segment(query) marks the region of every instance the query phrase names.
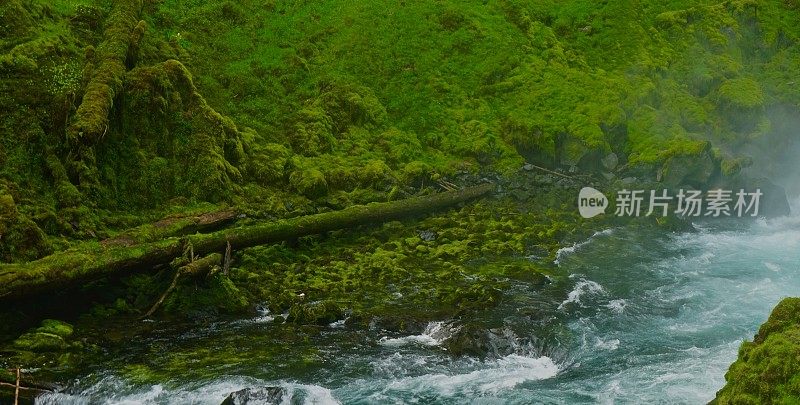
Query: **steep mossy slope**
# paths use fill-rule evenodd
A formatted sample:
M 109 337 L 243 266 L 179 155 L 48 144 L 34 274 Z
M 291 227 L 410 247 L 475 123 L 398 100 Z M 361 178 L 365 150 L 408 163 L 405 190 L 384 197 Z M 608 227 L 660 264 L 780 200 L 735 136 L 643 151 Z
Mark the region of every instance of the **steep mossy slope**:
M 725 376 L 727 383 L 725 387 L 718 392 L 714 404 L 758 404 L 762 403 L 783 404 L 796 404 L 800 395 L 800 298 L 786 298 L 777 305 L 768 319 L 760 328 L 752 342 L 744 342 L 740 348 L 738 360 L 732 365 Z
M 517 0 L 416 2 L 379 0 L 366 2 L 133 0 L 119 2 L 11 0 L 0 5 L 0 131 L 0 190 L 4 207 L 2 261 L 26 260 L 66 246 L 74 238 L 93 238 L 142 220 L 155 210 L 201 202 L 257 204 L 262 213 L 281 216 L 314 209 L 308 203 L 336 208 L 359 202 L 396 197 L 460 172 L 493 171 L 512 174 L 525 159 L 542 165 L 660 180 L 675 184 L 698 184 L 735 174 L 753 162 L 747 156 L 755 149 L 786 151 L 789 140 L 779 121 L 800 104 L 795 79 L 800 72 L 798 4 L 792 1 L 656 2 L 526 2 Z M 619 164 L 601 164 L 613 152 Z M 688 162 L 700 169 L 685 170 Z

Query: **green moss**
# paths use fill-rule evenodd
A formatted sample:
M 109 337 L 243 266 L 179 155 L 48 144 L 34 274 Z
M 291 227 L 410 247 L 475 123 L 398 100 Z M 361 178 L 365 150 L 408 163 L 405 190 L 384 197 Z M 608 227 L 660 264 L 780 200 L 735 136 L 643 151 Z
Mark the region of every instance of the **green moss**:
M 751 78 L 738 78 L 724 81 L 718 90 L 721 103 L 735 109 L 749 110 L 764 106 L 765 101 L 765 97 L 762 91 L 761 85 L 756 81 Z
M 210 276 L 207 280 L 200 282 L 188 280 L 183 284 L 176 288 L 164 302 L 164 311 L 180 314 L 211 313 L 238 313 L 243 311 L 249 304 L 246 298 L 233 282 L 229 278 L 218 272 Z
M 744 342 L 740 348 L 738 360 L 730 368 L 726 374 L 726 385 L 717 394 L 715 402 L 719 404 L 769 403 L 784 404 L 795 403 L 800 394 L 800 317 L 800 298 L 786 298 L 777 305 L 768 319 L 760 328 L 753 342 Z
M 16 349 L 37 352 L 44 352 L 59 351 L 66 348 L 67 344 L 61 336 L 55 334 L 42 332 L 36 332 L 32 333 L 27 333 L 14 340 L 13 345 Z
M 313 169 L 306 169 L 304 170 L 296 170 L 290 175 L 289 182 L 292 187 L 299 193 L 307 197 L 312 199 L 320 197 L 324 195 L 328 192 L 328 184 L 324 175 L 319 170 Z
M 304 303 L 300 303 L 293 305 L 289 310 L 286 321 L 304 324 L 325 325 L 344 318 L 344 312 L 342 308 L 334 302 L 328 301 L 320 301 L 322 302 Z
M 25 215 L 19 212 L 12 196 L 6 193 L 5 187 L 0 182 L 0 261 L 8 262 L 21 259 L 32 260 L 43 256 L 53 251 L 44 232 L 32 221 Z
M 50 319 L 46 319 L 41 322 L 41 326 L 35 330 L 38 332 L 47 333 L 59 336 L 63 338 L 67 338 L 73 333 L 73 329 L 72 325 L 62 321 Z
M 286 169 L 291 157 L 291 151 L 284 146 L 279 144 L 270 143 L 254 148 L 255 152 L 248 166 L 252 175 L 260 184 L 267 185 L 271 185 L 280 183 L 284 181 L 286 176 Z

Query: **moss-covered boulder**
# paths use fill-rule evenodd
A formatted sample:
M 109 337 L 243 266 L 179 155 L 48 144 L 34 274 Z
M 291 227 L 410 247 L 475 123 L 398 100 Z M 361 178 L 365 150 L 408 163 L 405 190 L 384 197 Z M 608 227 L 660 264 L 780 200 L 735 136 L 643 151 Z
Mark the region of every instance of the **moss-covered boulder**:
M 68 323 L 62 321 L 51 319 L 46 319 L 41 322 L 41 326 L 36 329 L 36 332 L 53 334 L 65 339 L 72 335 L 73 331 L 73 326 Z
M 724 81 L 718 89 L 718 107 L 721 113 L 725 115 L 730 122 L 732 130 L 746 134 L 756 130 L 762 121 L 760 116 L 763 112 L 766 101 L 766 97 L 759 82 L 751 78 L 737 78 Z
M 293 189 L 299 193 L 311 199 L 314 199 L 325 195 L 328 191 L 328 183 L 322 172 L 316 169 L 295 170 L 290 176 L 289 181 Z
M 289 310 L 287 321 L 302 324 L 307 324 L 326 325 L 332 322 L 342 319 L 344 316 L 344 310 L 339 305 L 332 301 L 326 300 L 324 301 L 305 303 L 299 303 L 292 306 Z
M 22 335 L 12 342 L 15 349 L 37 352 L 46 352 L 63 350 L 69 347 L 63 337 L 55 334 L 43 332 L 30 332 Z
M 40 327 L 34 328 L 23 334 L 13 341 L 12 347 L 17 350 L 39 353 L 61 351 L 70 348 L 71 345 L 68 339 L 73 333 L 73 329 L 72 325 L 62 321 L 51 319 L 46 319 L 41 322 Z
M 7 262 L 21 259 L 28 260 L 36 259 L 50 253 L 52 249 L 43 231 L 30 219 L 25 215 L 19 212 L 11 194 L 0 183 L 0 262 Z
M 661 170 L 662 181 L 670 186 L 688 186 L 700 188 L 708 184 L 718 172 L 719 168 L 719 162 L 712 153 L 711 143 L 705 142 L 702 147 L 692 150 L 688 150 L 683 153 L 676 154 L 668 158 L 664 163 Z
M 268 143 L 262 146 L 255 147 L 253 155 L 249 160 L 248 167 L 249 172 L 254 180 L 260 184 L 265 185 L 274 185 L 285 180 L 287 165 L 290 163 L 291 151 L 283 145 L 274 143 Z
M 744 342 L 740 348 L 737 361 L 733 363 L 725 376 L 726 384 L 717 394 L 713 404 L 783 404 L 796 403 L 800 395 L 800 298 L 786 298 L 777 305 L 767 321 L 763 324 L 752 342 Z
M 197 280 L 193 281 L 187 280 L 177 287 L 164 302 L 164 310 L 172 313 L 193 316 L 203 316 L 220 313 L 241 313 L 248 307 L 249 303 L 244 293 L 235 285 L 233 281 L 221 272 L 215 272 L 203 280 Z

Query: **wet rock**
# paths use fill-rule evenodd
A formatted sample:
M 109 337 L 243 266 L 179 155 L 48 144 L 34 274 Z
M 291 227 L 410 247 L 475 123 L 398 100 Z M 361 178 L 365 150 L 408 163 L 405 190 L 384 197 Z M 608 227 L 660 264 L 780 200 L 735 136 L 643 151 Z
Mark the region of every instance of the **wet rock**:
M 281 387 L 261 387 L 257 388 L 246 388 L 232 393 L 228 395 L 221 405 L 244 405 L 279 404 L 283 402 L 283 398 L 287 393 L 285 389 Z
M 776 217 L 790 215 L 791 209 L 785 189 L 766 178 L 759 178 L 751 179 L 741 177 L 733 181 L 730 181 L 720 187 L 720 188 L 733 191 L 733 205 L 737 200 L 736 193 L 742 189 L 749 193 L 760 190 L 762 194 L 759 200 L 759 204 L 758 217 Z
M 458 356 L 466 356 L 484 357 L 491 355 L 505 355 L 512 352 L 515 344 L 516 337 L 509 331 L 505 329 L 488 329 L 484 326 L 478 323 L 471 322 L 459 326 L 452 329 L 452 333 L 447 338 L 443 340 L 442 345 L 451 355 Z
M 438 234 L 435 231 L 431 230 L 423 230 L 418 233 L 419 237 L 424 241 L 428 242 L 436 240 L 438 238 Z
M 616 168 L 619 163 L 618 156 L 612 152 L 601 159 L 601 163 L 602 167 L 608 171 L 612 171 Z
M 13 342 L 13 348 L 35 352 L 46 352 L 57 351 L 65 349 L 68 345 L 62 337 L 55 334 L 42 332 L 33 332 L 23 334 Z
M 790 215 L 791 209 L 785 189 L 779 185 L 772 183 L 769 179 L 763 178 L 752 181 L 749 188 L 751 192 L 755 188 L 760 189 L 763 194 L 761 198 L 759 213 L 760 216 L 772 217 L 785 216 Z
M 65 322 L 60 321 L 51 319 L 46 319 L 42 321 L 42 322 L 40 327 L 35 330 L 38 332 L 49 333 L 55 335 L 65 338 L 69 337 L 73 332 L 73 326 Z
M 711 149 L 710 142 L 698 154 L 683 154 L 674 156 L 668 159 L 664 164 L 661 170 L 662 181 L 671 186 L 683 185 L 685 184 L 697 188 L 701 188 L 708 184 L 711 180 L 719 166 L 719 162 L 714 158 Z
M 327 325 L 340 319 L 344 319 L 344 310 L 335 303 L 331 301 L 320 301 L 318 302 L 302 303 L 293 305 L 290 309 L 287 317 L 287 321 L 302 324 Z

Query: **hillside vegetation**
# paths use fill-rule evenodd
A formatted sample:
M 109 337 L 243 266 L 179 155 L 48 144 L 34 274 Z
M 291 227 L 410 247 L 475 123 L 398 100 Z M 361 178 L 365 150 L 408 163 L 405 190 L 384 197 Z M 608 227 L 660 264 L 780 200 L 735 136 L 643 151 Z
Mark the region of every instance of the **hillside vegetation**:
M 796 1 L 655 2 L 393 1 L 203 1 L 181 0 L 112 2 L 9 0 L 0 5 L 0 212 L 0 260 L 25 261 L 65 247 L 77 239 L 94 239 L 157 216 L 205 203 L 249 206 L 252 214 L 283 216 L 408 195 L 462 172 L 513 174 L 526 161 L 552 168 L 697 185 L 748 167 L 760 147 L 780 155 L 788 141 L 782 118 L 798 109 L 800 15 Z M 703 170 L 687 170 L 686 165 L 699 165 Z

